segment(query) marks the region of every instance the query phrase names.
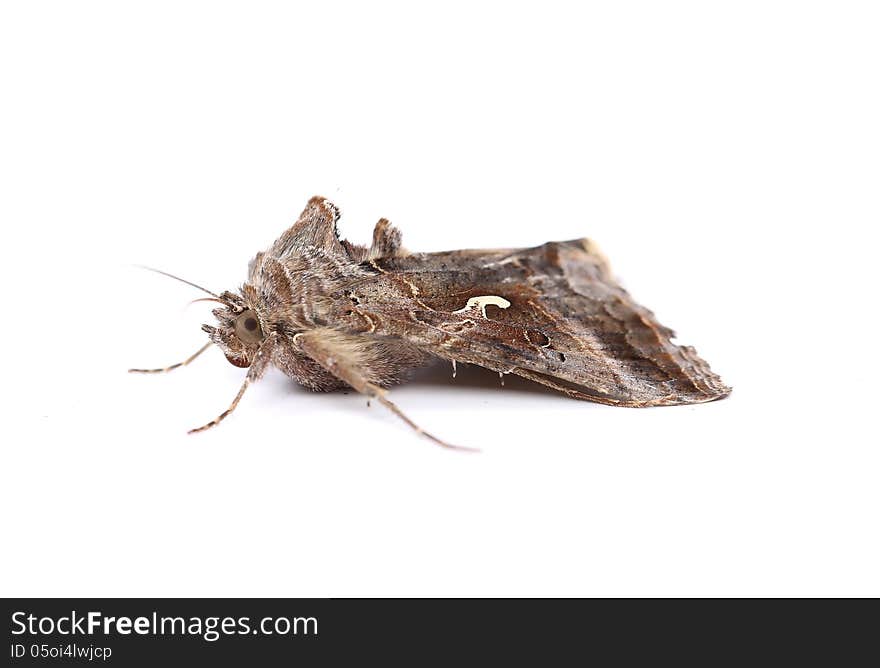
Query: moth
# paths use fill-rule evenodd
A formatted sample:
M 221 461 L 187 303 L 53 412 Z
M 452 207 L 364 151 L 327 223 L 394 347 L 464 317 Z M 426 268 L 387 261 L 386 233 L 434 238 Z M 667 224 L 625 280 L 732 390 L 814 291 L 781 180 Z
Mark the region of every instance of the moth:
M 214 343 L 232 364 L 248 371 L 231 405 L 212 421 L 189 432 L 201 432 L 218 424 L 235 410 L 249 385 L 259 380 L 272 365 L 308 389 L 321 392 L 351 388 L 384 405 L 413 428 L 439 445 L 455 448 L 421 429 L 388 398 L 386 388 L 405 379 L 410 371 L 434 359 L 478 365 L 501 374 L 515 374 L 575 398 L 617 406 L 641 407 L 701 403 L 726 397 L 731 391 L 691 347 L 675 345 L 673 331 L 659 324 L 651 312 L 634 301 L 613 278 L 606 259 L 590 239 L 553 242 L 531 248 L 412 253 L 402 248 L 400 231 L 383 218 L 375 225 L 371 246 L 355 245 L 337 236 L 338 208 L 323 197 L 312 197 L 295 224 L 249 262 L 247 279 L 237 292 L 215 292 L 166 273 L 210 295 L 200 300 L 220 303 L 212 312 L 217 322 L 201 326 L 210 341 L 185 361 L 160 369 L 130 369 L 138 373 L 164 372 L 187 365 Z

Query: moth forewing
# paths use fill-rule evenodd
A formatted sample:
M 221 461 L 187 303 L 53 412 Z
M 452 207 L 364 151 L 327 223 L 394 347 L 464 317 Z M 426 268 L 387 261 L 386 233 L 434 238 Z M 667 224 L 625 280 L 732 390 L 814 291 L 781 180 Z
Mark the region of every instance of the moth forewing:
M 658 323 L 651 312 L 637 304 L 611 277 L 604 257 L 597 255 L 594 244 L 586 240 L 573 240 L 483 256 L 474 251 L 428 254 L 395 258 L 374 263 L 383 271 L 374 283 L 364 285 L 363 301 L 373 310 L 369 315 L 380 324 L 376 333 L 400 336 L 441 357 L 474 363 L 498 371 L 509 371 L 548 385 L 548 378 L 562 381 L 553 387 L 567 393 L 580 392 L 582 398 L 616 405 L 643 406 L 696 403 L 721 398 L 730 391 L 690 347 L 681 347 L 672 342 L 672 331 Z M 388 284 L 407 286 L 410 294 L 384 300 Z

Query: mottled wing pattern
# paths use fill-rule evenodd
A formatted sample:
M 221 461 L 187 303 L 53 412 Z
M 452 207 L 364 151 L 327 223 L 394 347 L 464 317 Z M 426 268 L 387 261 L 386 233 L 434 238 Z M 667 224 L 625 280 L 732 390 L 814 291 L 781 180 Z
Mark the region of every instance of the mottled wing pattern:
M 684 404 L 709 401 L 726 396 L 730 391 L 692 348 L 672 343 L 674 332 L 658 323 L 652 313 L 635 302 L 612 278 L 606 261 L 588 239 L 546 244 L 535 248 L 424 253 L 370 260 L 362 265 L 375 274 L 352 288 L 358 312 L 368 318 L 375 334 L 401 337 L 441 358 L 471 363 L 504 373 L 514 373 L 580 398 L 614 405 L 637 406 Z

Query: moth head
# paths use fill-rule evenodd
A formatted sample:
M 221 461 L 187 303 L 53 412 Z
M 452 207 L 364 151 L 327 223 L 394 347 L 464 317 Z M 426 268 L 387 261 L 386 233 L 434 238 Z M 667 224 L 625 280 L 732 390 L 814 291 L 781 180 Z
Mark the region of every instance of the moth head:
M 243 297 L 229 292 L 222 292 L 217 301 L 223 302 L 223 307 L 214 309 L 212 312 L 218 322 L 217 326 L 203 325 L 202 329 L 208 334 L 211 341 L 221 349 L 229 362 L 237 367 L 249 367 L 264 338 L 263 326 L 256 310 L 251 307 Z

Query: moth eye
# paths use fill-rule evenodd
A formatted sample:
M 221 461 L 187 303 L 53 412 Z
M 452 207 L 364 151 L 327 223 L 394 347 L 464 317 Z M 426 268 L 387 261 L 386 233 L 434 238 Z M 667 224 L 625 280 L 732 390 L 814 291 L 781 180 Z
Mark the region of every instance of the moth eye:
M 235 334 L 242 342 L 249 343 L 257 343 L 263 340 L 263 333 L 258 319 L 254 311 L 247 309 L 240 314 L 236 319 L 234 325 Z

